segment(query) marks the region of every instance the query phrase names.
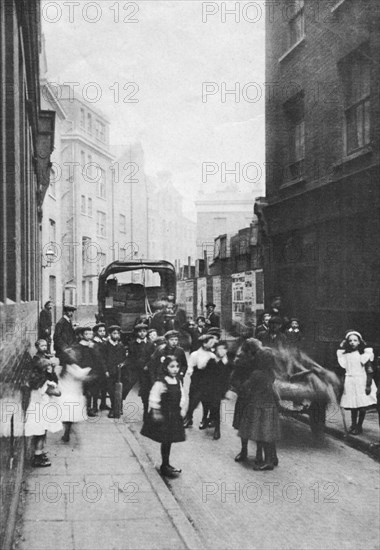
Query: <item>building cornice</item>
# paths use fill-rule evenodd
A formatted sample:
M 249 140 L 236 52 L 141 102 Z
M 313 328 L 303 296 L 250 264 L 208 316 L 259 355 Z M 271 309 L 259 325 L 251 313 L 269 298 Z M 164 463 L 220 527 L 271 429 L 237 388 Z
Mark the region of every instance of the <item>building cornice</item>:
M 106 149 L 101 146 L 80 133 L 66 133 L 61 136 L 62 141 L 70 142 L 75 141 L 82 143 L 88 147 L 93 149 L 96 153 L 101 154 L 105 156 L 114 161 L 116 157 Z

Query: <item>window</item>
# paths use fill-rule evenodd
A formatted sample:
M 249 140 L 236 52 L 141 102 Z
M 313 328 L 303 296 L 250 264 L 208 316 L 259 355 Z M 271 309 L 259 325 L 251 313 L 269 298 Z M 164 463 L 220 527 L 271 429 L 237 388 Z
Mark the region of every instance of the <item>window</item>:
M 98 171 L 97 192 L 98 197 L 106 199 L 106 174 L 104 169 L 100 168 L 99 167 Z
M 83 169 L 86 163 L 85 157 L 85 153 L 82 149 L 80 156 L 81 154 L 81 168 L 83 172 Z
M 105 125 L 101 123 L 100 126 L 100 137 L 101 141 L 105 142 Z
M 103 237 L 107 236 L 106 235 L 106 216 L 105 212 L 97 211 L 97 235 Z
M 81 128 L 85 128 L 85 111 L 82 107 L 80 110 L 80 124 Z
M 87 131 L 90 133 L 92 133 L 92 115 L 89 113 L 88 112 L 87 119 Z
M 284 104 L 284 108 L 288 124 L 288 164 L 290 179 L 299 179 L 303 173 L 303 161 L 305 157 L 305 131 L 304 108 L 304 93 L 300 92 Z
M 54 220 L 50 219 L 49 220 L 49 242 L 57 243 L 56 242 L 56 223 Z
M 82 303 L 85 304 L 86 302 L 86 282 L 84 279 L 82 282 Z
M 88 303 L 91 304 L 92 304 L 94 300 L 93 293 L 93 281 L 89 281 L 88 284 Z
M 287 7 L 287 17 L 289 18 L 288 37 L 288 49 L 290 48 L 304 38 L 305 34 L 304 4 L 304 0 L 295 0 L 290 3 Z
M 126 216 L 122 214 L 120 214 L 119 219 L 120 232 L 125 233 L 126 233 Z
M 90 253 L 91 253 L 90 248 L 91 242 L 91 238 L 90 238 L 86 236 L 82 237 L 82 268 L 85 273 L 85 271 L 86 265 L 88 261 Z
M 345 133 L 346 153 L 349 154 L 364 147 L 370 143 L 370 80 L 371 64 L 369 47 L 364 45 L 344 59 L 340 64 L 339 68 L 343 84 L 345 108 Z
M 92 202 L 92 198 L 88 198 L 87 207 L 87 215 L 90 217 L 94 216 L 93 215 L 93 209 Z
M 96 120 L 95 131 L 96 138 L 104 142 L 105 142 L 105 126 L 100 120 Z
M 52 169 L 50 170 L 49 189 L 49 194 L 53 197 L 57 196 L 56 195 L 56 175 L 54 170 Z
M 81 214 L 86 214 L 86 199 L 85 195 L 81 195 L 81 197 L 80 210 Z

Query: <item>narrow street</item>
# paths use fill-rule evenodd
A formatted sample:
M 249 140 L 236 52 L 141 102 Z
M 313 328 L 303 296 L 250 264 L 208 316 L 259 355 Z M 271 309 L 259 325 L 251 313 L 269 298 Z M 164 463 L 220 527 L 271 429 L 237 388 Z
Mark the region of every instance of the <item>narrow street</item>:
M 212 441 L 212 429 L 199 431 L 200 411 L 196 411 L 193 427 L 187 430 L 187 442 L 173 445 L 172 463 L 184 470 L 178 479 L 163 481 L 156 470 L 160 463 L 159 445 L 141 435 L 141 403 L 134 390 L 125 403 L 123 419 L 109 420 L 105 411 L 100 418 L 77 425 L 75 435 L 69 444 L 62 444 L 59 434 L 49 434 L 47 443 L 53 467 L 30 472 L 26 481 L 23 518 L 19 527 L 18 548 L 25 550 L 41 550 L 53 547 L 65 550 L 145 548 L 203 548 L 207 549 L 240 548 L 376 549 L 379 544 L 378 520 L 379 514 L 379 464 L 365 455 L 328 436 L 323 443 L 314 444 L 308 427 L 292 419 L 282 419 L 282 439 L 278 449 L 280 465 L 272 472 L 253 472 L 254 446 L 250 447 L 250 459 L 245 465 L 234 463 L 234 457 L 239 449 L 239 440 L 231 426 L 233 403 L 225 400 L 221 440 Z

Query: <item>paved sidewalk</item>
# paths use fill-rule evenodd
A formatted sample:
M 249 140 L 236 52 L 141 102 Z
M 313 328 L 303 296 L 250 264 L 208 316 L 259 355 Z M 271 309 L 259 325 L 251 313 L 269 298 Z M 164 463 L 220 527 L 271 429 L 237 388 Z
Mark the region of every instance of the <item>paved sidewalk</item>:
M 347 431 L 351 424 L 351 420 L 350 411 L 344 410 L 337 406 L 330 406 L 326 412 L 326 417 L 325 432 L 330 435 L 344 441 L 348 445 L 356 449 L 369 454 L 375 459 L 380 460 L 380 434 L 379 419 L 377 411 L 373 409 L 367 411 L 363 426 L 363 433 L 359 435 L 355 436 L 347 433 L 344 426 L 343 415 L 344 415 Z M 305 414 L 296 414 L 295 418 L 309 424 L 309 417 Z
M 196 533 L 158 473 L 149 461 L 127 426 L 110 420 L 104 415 L 76 425 L 72 441 L 67 445 L 60 440 L 61 434 L 48 434 L 47 449 L 52 463 L 51 467 L 30 470 L 26 478 L 23 497 L 24 503 L 21 532 L 17 545 L 20 550 L 84 550 L 171 549 L 202 548 Z

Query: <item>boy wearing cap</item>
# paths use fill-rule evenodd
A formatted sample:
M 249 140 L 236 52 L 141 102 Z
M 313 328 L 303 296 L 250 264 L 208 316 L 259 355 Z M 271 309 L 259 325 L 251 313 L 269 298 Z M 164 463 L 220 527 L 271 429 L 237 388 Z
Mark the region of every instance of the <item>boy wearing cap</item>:
M 153 354 L 148 364 L 149 373 L 150 373 L 151 384 L 165 376 L 162 366 L 162 359 L 164 356 L 173 355 L 176 359 L 179 365 L 179 377 L 182 382 L 188 367 L 185 351 L 179 345 L 179 332 L 175 330 L 170 330 L 165 333 L 165 345 L 158 347 Z
M 144 411 L 144 421 L 148 412 L 149 400 L 149 395 L 151 387 L 151 382 L 148 367 L 148 363 L 155 349 L 153 343 L 148 340 L 147 336 L 148 330 L 148 326 L 143 323 L 139 323 L 134 328 L 135 335 L 130 345 L 130 358 L 134 365 L 134 368 L 137 373 L 140 386 L 139 395 L 142 399 Z
M 273 316 L 269 321 L 269 331 L 262 337 L 261 341 L 263 346 L 273 348 L 281 348 L 286 347 L 287 342 L 286 337 L 281 331 L 283 324 L 281 317 Z
M 207 313 L 206 324 L 210 327 L 215 327 L 219 328 L 220 326 L 220 319 L 218 315 L 215 312 L 216 305 L 214 303 L 210 302 L 206 304 Z
M 191 346 L 190 350 L 191 352 L 195 351 L 201 347 L 201 343 L 199 340 L 200 337 L 205 334 L 207 330 L 206 325 L 206 320 L 204 316 L 198 316 L 196 319 L 196 326 L 189 329 L 191 337 Z
M 70 305 L 65 305 L 63 311 L 63 317 L 57 322 L 55 327 L 53 340 L 54 342 L 54 347 L 57 356 L 62 364 L 63 355 L 65 350 L 71 346 L 76 342 L 76 338 L 75 331 L 72 324 L 72 319 L 77 307 Z
M 118 367 L 125 361 L 125 348 L 121 341 L 121 327 L 117 325 L 111 325 L 108 329 L 109 336 L 105 345 L 106 368 L 107 386 L 111 402 L 111 410 L 108 415 L 109 418 L 115 418 L 116 411 L 114 410 L 115 400 L 115 385 L 118 380 Z

